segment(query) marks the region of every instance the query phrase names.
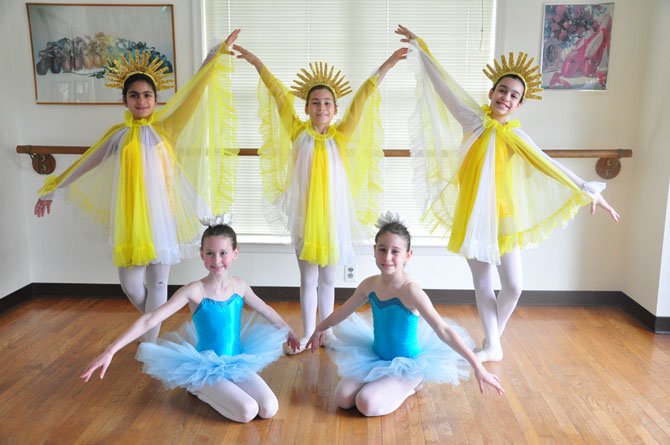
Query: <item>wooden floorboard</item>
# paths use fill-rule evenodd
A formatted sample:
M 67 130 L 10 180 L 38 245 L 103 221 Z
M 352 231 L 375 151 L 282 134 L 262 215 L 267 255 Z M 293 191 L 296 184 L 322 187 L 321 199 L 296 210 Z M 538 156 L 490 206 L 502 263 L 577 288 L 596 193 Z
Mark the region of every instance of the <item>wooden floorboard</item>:
M 485 365 L 500 376 L 507 394 L 501 398 L 489 391 L 482 396 L 472 379 L 458 386 L 428 384 L 392 415 L 365 419 L 355 410 L 337 410 L 332 399 L 338 373 L 324 351 L 284 357 L 261 373 L 279 397 L 280 410 L 274 419 L 258 419 L 244 425 L 231 422 L 182 389 L 166 391 L 159 382 L 141 373 L 141 366 L 134 359 L 137 343 L 119 352 L 104 379 L 83 383 L 78 377 L 84 367 L 138 316 L 127 300 L 80 298 L 33 298 L 0 314 L 0 444 L 201 444 L 205 443 L 336 444 L 384 444 L 505 443 L 590 444 L 594 443 L 641 444 L 670 444 L 670 336 L 650 333 L 618 307 L 518 307 L 503 338 L 505 361 Z M 475 306 L 437 305 L 439 312 L 459 323 L 479 342 L 481 333 Z M 272 302 L 273 307 L 294 327 L 301 327 L 298 302 Z M 186 309 L 163 324 L 163 331 L 174 329 L 190 317 Z

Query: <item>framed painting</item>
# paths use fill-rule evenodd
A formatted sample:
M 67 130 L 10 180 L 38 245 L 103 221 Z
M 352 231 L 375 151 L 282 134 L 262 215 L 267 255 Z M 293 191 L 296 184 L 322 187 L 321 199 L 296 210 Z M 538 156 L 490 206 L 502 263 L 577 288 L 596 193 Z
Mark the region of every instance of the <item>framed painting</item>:
M 34 76 L 35 99 L 38 104 L 117 104 L 123 101 L 120 90 L 106 87 L 105 75 L 112 61 L 136 50 L 150 52 L 150 61 L 158 57 L 167 68 L 176 86 L 173 5 L 77 4 L 27 3 Z M 159 92 L 158 103 L 164 103 L 176 92 L 174 88 Z
M 542 88 L 549 89 L 605 90 L 607 85 L 609 55 L 614 3 L 580 4 L 544 4 L 542 55 Z

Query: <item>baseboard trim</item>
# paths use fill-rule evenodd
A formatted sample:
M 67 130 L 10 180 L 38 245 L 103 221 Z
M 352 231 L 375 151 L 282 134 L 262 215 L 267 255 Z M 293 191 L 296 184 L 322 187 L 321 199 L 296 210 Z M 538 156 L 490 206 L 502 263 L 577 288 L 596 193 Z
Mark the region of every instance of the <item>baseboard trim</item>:
M 7 295 L 0 300 L 0 313 L 1 313 L 33 297 L 32 290 L 32 284 L 29 284 Z
M 652 332 L 657 333 L 670 334 L 670 317 L 657 317 L 624 293 L 619 291 L 547 291 L 529 290 L 523 292 L 519 304 L 527 306 L 618 306 Z M 32 283 L 0 299 L 0 313 L 35 296 L 46 297 L 61 297 L 65 296 L 107 298 L 125 298 L 119 284 L 59 283 Z M 435 304 L 450 304 L 454 305 L 475 304 L 474 290 L 458 290 L 426 289 L 427 293 Z M 266 301 L 297 301 L 299 297 L 299 287 L 281 287 L 259 286 L 253 290 Z M 335 288 L 335 300 L 343 303 L 353 292 L 354 288 Z M 180 286 L 171 284 L 168 288 L 168 295 L 172 295 Z

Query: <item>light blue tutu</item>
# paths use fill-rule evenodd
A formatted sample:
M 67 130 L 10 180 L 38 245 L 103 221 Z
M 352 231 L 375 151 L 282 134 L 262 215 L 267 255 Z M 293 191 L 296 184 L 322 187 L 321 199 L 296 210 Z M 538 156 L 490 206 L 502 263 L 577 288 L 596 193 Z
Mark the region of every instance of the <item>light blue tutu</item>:
M 468 380 L 470 373 L 470 364 L 459 354 L 441 340 L 423 318 L 418 320 L 417 337 L 420 352 L 412 358 L 399 356 L 389 360 L 382 359 L 373 349 L 374 331 L 371 322 L 371 313 L 367 312 L 363 317 L 356 312 L 333 328 L 336 338 L 328 346 L 327 351 L 331 360 L 337 365 L 339 375 L 363 382 L 371 382 L 387 376 L 402 377 L 421 376 L 424 381 L 457 385 L 463 380 Z M 450 319 L 444 319 L 462 337 L 468 348 L 472 348 L 473 342 L 465 330 Z
M 243 311 L 242 315 L 239 342 L 240 354 L 230 355 L 218 355 L 212 350 L 197 351 L 196 347 L 199 341 L 194 322 L 190 321 L 182 325 L 179 331 L 168 333 L 158 339 L 157 343 L 142 343 L 137 350 L 136 359 L 143 362 L 143 372 L 163 382 L 166 388 L 184 387 L 191 392 L 195 391 L 206 385 L 213 385 L 223 379 L 235 382 L 247 380 L 251 374 L 258 372 L 283 355 L 282 345 L 287 336 L 287 330 L 278 328 L 256 314 Z

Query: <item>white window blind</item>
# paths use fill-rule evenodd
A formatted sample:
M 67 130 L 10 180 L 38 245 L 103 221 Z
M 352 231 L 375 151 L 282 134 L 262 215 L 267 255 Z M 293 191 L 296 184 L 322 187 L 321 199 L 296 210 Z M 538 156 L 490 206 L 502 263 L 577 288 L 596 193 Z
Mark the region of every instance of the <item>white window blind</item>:
M 394 31 L 398 23 L 403 24 L 427 41 L 432 52 L 454 78 L 479 102 L 483 103 L 490 85 L 481 69 L 493 59 L 494 14 L 495 0 L 433 0 L 411 1 L 371 0 L 204 0 L 203 20 L 204 34 L 203 51 L 224 40 L 233 28 L 243 29 L 237 42 L 258 56 L 273 74 L 289 87 L 299 70 L 311 61 L 325 61 L 339 69 L 346 75 L 354 91 L 372 74 L 393 51 L 402 45 Z M 385 149 L 409 149 L 408 121 L 415 108 L 414 74 L 401 62 L 387 74 L 381 85 Z M 258 158 L 241 155 L 233 210 L 236 229 L 240 235 L 269 235 L 271 240 L 286 234 L 285 227 L 272 226 L 266 221 L 267 203 L 263 203 Z M 384 198 L 382 208 L 399 212 L 407 221 L 416 243 L 430 243 L 430 235 L 419 221 L 424 203 L 416 201 L 413 191 L 413 170 L 411 159 L 394 157 L 383 160 Z M 252 66 L 240 59 L 232 77 L 238 115 L 238 140 L 241 148 L 258 148 L 260 144 L 257 91 L 259 76 Z M 343 115 L 353 94 L 339 101 L 338 115 Z M 299 116 L 304 116 L 304 102 L 296 99 L 296 110 Z

